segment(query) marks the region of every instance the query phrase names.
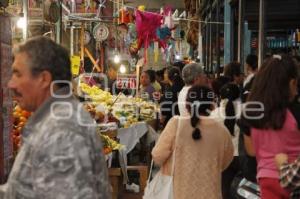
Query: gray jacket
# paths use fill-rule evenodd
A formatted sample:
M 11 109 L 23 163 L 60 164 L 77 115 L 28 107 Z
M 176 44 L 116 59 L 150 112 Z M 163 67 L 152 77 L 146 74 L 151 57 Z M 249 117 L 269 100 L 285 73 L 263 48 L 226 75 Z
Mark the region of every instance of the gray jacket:
M 111 199 L 107 168 L 102 153 L 102 146 L 101 141 L 96 134 L 94 122 L 88 113 L 84 111 L 77 100 L 72 95 L 61 98 L 57 98 L 51 97 L 40 107 L 28 121 L 23 131 L 23 140 L 22 146 L 15 160 L 13 167 L 6 185 L 2 189 L 4 192 L 1 198 L 8 199 Z M 68 89 L 64 88 L 59 90 L 58 94 L 67 94 Z

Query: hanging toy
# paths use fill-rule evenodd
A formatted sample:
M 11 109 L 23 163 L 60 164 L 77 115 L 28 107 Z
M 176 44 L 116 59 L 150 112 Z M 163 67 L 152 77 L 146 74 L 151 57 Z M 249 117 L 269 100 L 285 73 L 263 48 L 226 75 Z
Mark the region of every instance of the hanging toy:
M 190 45 L 193 50 L 197 49 L 198 44 L 199 28 L 199 22 L 197 22 L 198 18 L 194 18 L 192 19 L 196 21 L 191 21 L 189 27 L 189 29 L 187 35 L 187 41 Z
M 171 29 L 166 26 L 165 25 L 164 27 L 157 29 L 156 33 L 157 31 L 158 40 L 160 47 L 165 49 L 166 47 L 167 49 L 167 45 L 170 39 L 172 40 L 176 40 L 173 38 L 172 37 L 172 32 L 170 32 L 176 29 L 176 25 L 175 27 Z
M 135 24 L 131 23 L 129 23 L 127 27 L 128 27 L 128 31 L 126 37 L 126 45 L 129 49 L 130 54 L 132 55 L 136 55 L 138 51 L 137 40 L 137 35 L 136 28 Z
M 119 12 L 119 24 L 125 24 L 132 23 L 133 21 L 133 13 L 129 11 L 125 6 L 124 8 L 122 8 Z
M 144 49 L 147 49 L 149 46 L 151 41 L 156 40 L 158 39 L 156 33 L 157 28 L 159 28 L 160 27 L 162 22 L 163 16 L 156 14 L 157 13 L 143 12 L 137 9 L 136 14 L 136 27 L 138 39 L 138 49 L 140 49 L 143 45 Z M 146 54 L 144 56 L 146 59 Z M 147 61 L 145 58 L 145 62 Z M 147 50 L 143 51 L 146 52 L 146 51 Z
M 168 28 L 173 29 L 174 27 L 174 25 L 172 13 L 172 8 L 170 6 L 166 6 L 163 10 L 163 15 L 165 16 L 164 21 L 164 26 L 165 24 Z
M 137 37 L 137 33 L 135 24 L 131 23 L 129 23 L 128 26 L 128 33 L 133 40 L 135 40 Z
M 145 11 L 145 5 L 140 5 L 139 7 L 138 5 L 138 10 L 141 11 Z
M 133 56 L 137 55 L 139 48 L 138 50 L 138 45 L 137 40 L 133 42 L 132 42 L 129 47 L 129 51 L 132 56 Z
M 154 42 L 154 63 L 157 63 L 158 62 L 159 54 L 159 47 L 158 42 Z

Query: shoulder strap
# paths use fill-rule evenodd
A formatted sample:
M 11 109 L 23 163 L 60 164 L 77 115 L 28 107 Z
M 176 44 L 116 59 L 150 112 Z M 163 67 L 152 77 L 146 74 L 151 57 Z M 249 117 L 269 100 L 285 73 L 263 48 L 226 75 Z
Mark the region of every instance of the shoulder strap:
M 172 156 L 173 156 L 172 165 L 171 176 L 173 176 L 175 168 L 175 163 L 176 147 L 179 131 L 180 127 L 179 129 L 180 118 L 179 117 L 175 120 L 177 120 L 177 129 L 176 127 L 177 131 L 176 129 L 175 141 L 174 150 Z M 153 159 L 152 158 L 151 162 L 149 174 L 147 182 L 148 183 L 150 182 L 150 178 L 152 174 L 154 162 L 153 163 Z
M 172 156 L 173 154 L 172 168 L 171 172 L 171 176 L 173 176 L 175 169 L 176 154 L 177 142 L 178 137 L 180 129 L 180 121 L 181 121 L 180 117 L 177 117 L 177 125 L 175 139 L 174 150 Z

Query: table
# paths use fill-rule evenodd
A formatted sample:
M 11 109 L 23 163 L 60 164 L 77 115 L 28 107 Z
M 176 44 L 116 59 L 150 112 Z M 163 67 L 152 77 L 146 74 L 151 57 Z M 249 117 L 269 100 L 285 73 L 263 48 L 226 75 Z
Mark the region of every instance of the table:
M 119 150 L 119 160 L 123 175 L 123 184 L 128 184 L 127 165 L 127 154 L 134 149 L 134 148 L 141 138 L 145 135 L 147 135 L 147 139 L 146 139 L 148 144 L 156 140 L 157 140 L 158 136 L 159 136 L 153 128 L 145 122 L 140 122 L 135 124 L 128 128 L 122 128 L 118 129 L 117 137 L 119 140 L 120 144 L 124 145 L 126 147 Z

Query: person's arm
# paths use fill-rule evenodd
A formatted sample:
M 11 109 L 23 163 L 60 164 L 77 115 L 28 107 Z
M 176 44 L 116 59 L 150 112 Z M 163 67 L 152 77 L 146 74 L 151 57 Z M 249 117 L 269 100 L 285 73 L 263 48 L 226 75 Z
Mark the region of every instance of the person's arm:
M 244 141 L 245 149 L 248 155 L 251 156 L 255 157 L 255 150 L 252 142 L 251 137 L 245 134 L 242 136 L 244 137 Z
M 288 158 L 286 154 L 277 154 L 275 157 L 275 161 L 279 170 L 280 179 L 280 183 L 282 187 L 287 188 L 293 190 L 291 189 L 299 188 L 300 184 L 300 157 L 290 164 L 288 164 Z
M 173 151 L 172 147 L 175 140 L 176 131 L 177 129 L 178 117 L 174 117 L 170 119 L 165 128 L 162 132 L 155 146 L 152 151 L 152 157 L 153 159 L 156 164 L 161 165 L 170 157 Z
M 231 163 L 233 159 L 234 149 L 232 141 L 232 138 L 230 133 L 224 126 L 225 131 L 225 135 L 224 140 L 225 138 L 224 145 L 224 151 L 223 149 L 224 155 L 222 163 L 222 170 L 225 170 L 229 165 Z
M 87 198 L 102 199 L 111 199 L 110 186 L 108 180 L 108 176 L 107 169 L 101 149 L 102 148 L 100 140 L 93 140 L 97 137 L 83 135 L 91 132 L 75 133 L 76 129 L 71 129 L 70 127 L 60 128 L 54 128 L 50 130 L 53 134 L 41 143 L 40 147 L 35 155 L 33 167 L 34 173 L 32 174 L 33 182 L 33 188 L 36 198 L 59 198 L 63 199 L 76 198 L 89 199 Z M 85 131 L 89 131 L 86 127 Z

